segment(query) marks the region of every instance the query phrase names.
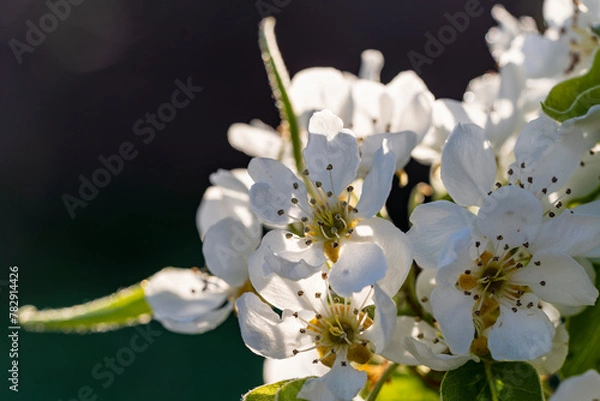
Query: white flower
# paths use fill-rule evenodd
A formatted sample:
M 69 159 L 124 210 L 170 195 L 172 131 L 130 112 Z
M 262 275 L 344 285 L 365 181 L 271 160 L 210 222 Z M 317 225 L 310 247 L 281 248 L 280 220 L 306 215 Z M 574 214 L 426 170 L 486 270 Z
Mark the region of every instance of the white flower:
M 306 169 L 300 178 L 278 161 L 264 158 L 254 158 L 247 169 L 255 182 L 250 191 L 250 197 L 253 210 L 265 223 L 281 227 L 296 223 L 302 236 L 297 235 L 287 230 L 273 230 L 264 237 L 261 248 L 270 250 L 270 258 L 276 260 L 277 273 L 291 279 L 300 279 L 313 274 L 328 260 L 334 264 L 332 275 L 349 275 L 355 280 L 352 289 L 356 291 L 364 286 L 363 281 L 368 278 L 370 272 L 385 271 L 380 284 L 389 295 L 394 295 L 406 277 L 412 260 L 409 242 L 401 231 L 384 219 L 373 217 L 384 205 L 390 190 L 395 167 L 394 154 L 388 150 L 385 143 L 376 151 L 370 173 L 365 178 L 360 199 L 355 204 L 354 189 L 350 184 L 356 177 L 360 161 L 357 139 L 351 132 L 343 129 L 341 120 L 328 110 L 314 114 L 310 124 L 309 142 L 304 152 Z M 367 277 L 363 277 L 358 273 L 364 271 Z
M 143 287 L 146 299 L 152 309 L 154 318 L 163 324 L 165 328 L 174 332 L 185 334 L 200 334 L 213 329 L 224 321 L 232 310 L 233 304 L 227 301 L 231 293 L 231 287 L 221 279 L 204 273 L 197 269 L 165 268 L 158 272 L 143 283 Z
M 581 375 L 571 377 L 563 381 L 559 386 L 557 390 L 552 397 L 548 401 L 597 401 L 600 393 L 600 374 L 594 370 L 588 370 L 587 372 Z
M 492 192 L 496 171 L 493 153 L 480 127 L 459 125 L 446 144 L 442 158 L 442 177 L 449 193 L 458 204 L 436 202 L 417 207 L 411 217 L 413 225 L 409 233 L 415 247 L 415 259 L 423 268 L 437 268 L 437 285 L 431 296 L 433 311 L 451 351 L 460 355 L 472 349 L 489 349 L 495 360 L 532 360 L 550 351 L 555 330 L 545 313 L 538 309 L 539 299 L 566 305 L 593 305 L 599 293 L 585 271 L 572 257 L 594 255 L 600 243 L 600 219 L 598 215 L 580 214 L 577 209 L 560 213 L 560 201 L 546 206 L 539 200 L 563 185 L 573 170 L 570 165 L 575 162 L 579 147 L 548 134 L 548 130 L 540 129 L 536 135 L 546 141 L 528 141 L 535 135 L 522 134 L 519 140 L 522 146 L 515 150 L 519 172 L 513 170 L 511 177 L 513 185 L 503 186 Z M 476 215 L 459 206 L 480 208 Z M 544 127 L 537 121 L 530 129 Z
M 343 299 L 337 298 L 341 291 L 331 292 L 337 288 L 346 289 L 346 278 L 329 279 L 326 273 L 319 272 L 302 280 L 293 281 L 274 275 L 269 265 L 261 255 L 253 256 L 256 272 L 252 273 L 252 281 L 264 299 L 282 312 L 281 317 L 254 294 L 246 293 L 239 298 L 236 304 L 239 311 L 239 319 L 242 336 L 247 346 L 256 353 L 268 358 L 285 359 L 316 349 L 319 355 L 312 363 L 320 363 L 331 368 L 323 377 L 308 380 L 298 397 L 310 400 L 351 400 L 366 383 L 366 373 L 355 369 L 352 364 L 363 364 L 369 361 L 374 353 L 380 352 L 387 344 L 394 330 L 396 307 L 393 301 L 376 285 L 369 285 L 356 292 L 346 293 Z M 365 307 L 375 304 L 375 317 L 370 319 Z

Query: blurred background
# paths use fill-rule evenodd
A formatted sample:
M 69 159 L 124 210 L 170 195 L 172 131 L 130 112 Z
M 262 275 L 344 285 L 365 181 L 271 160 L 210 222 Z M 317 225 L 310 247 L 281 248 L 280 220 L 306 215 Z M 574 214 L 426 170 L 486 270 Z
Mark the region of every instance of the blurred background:
M 464 11 L 465 0 L 393 1 L 345 1 L 289 0 L 203 1 L 79 0 L 63 1 L 3 0 L 0 4 L 0 219 L 0 293 L 3 309 L 7 304 L 8 266 L 19 266 L 19 304 L 33 304 L 40 308 L 67 306 L 102 296 L 139 281 L 166 266 L 203 266 L 200 241 L 195 226 L 195 213 L 212 171 L 246 166 L 250 158 L 228 147 L 226 133 L 230 124 L 258 118 L 275 127 L 279 122 L 258 50 L 257 25 L 262 16 L 273 15 L 278 21 L 276 29 L 279 45 L 291 74 L 310 66 L 330 66 L 357 74 L 362 49 L 381 49 L 386 61 L 381 80 L 386 83 L 400 71 L 412 68 L 407 54 L 411 49 L 424 54 L 425 32 L 435 34 L 448 23 L 443 14 Z M 19 345 L 20 393 L 7 392 L 7 370 L 10 366 L 7 336 L 2 335 L 2 400 L 207 400 L 238 400 L 241 394 L 262 382 L 262 361 L 243 345 L 234 316 L 218 329 L 198 337 L 168 333 L 155 321 L 150 328 L 163 332 L 105 388 L 92 374 L 93 367 L 128 345 L 135 328 L 86 336 L 21 332 Z M 495 67 L 483 36 L 494 23 L 490 13 L 493 1 L 480 0 L 484 12 L 430 65 L 424 65 L 420 74 L 435 96 L 460 99 L 469 80 Z M 116 154 L 123 142 L 131 142 L 138 153 L 86 206 L 77 208 L 73 219 L 62 200 L 63 194 L 78 195 L 81 174 L 89 179 L 101 164 L 98 157 Z M 169 100 L 178 80 L 187 81 L 204 89 L 148 142 L 134 133 L 134 123 Z M 388 203 L 392 215 L 406 231 L 405 205 L 408 189 L 395 188 Z M 541 1 L 501 1 L 514 15 L 531 15 L 540 21 Z M 27 44 L 27 30 L 42 23 L 50 32 L 43 38 L 30 34 L 35 46 Z M 58 11 L 62 18 L 43 17 L 58 3 L 71 5 Z M 408 172 L 424 179 L 428 171 L 412 162 Z M 86 385 L 93 393 L 77 394 Z

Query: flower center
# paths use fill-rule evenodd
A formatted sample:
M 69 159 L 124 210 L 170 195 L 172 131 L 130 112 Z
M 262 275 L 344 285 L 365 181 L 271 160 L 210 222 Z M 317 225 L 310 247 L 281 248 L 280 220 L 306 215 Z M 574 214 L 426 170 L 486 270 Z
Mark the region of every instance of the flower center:
M 304 350 L 294 350 L 294 354 L 316 348 L 320 359 L 314 359 L 313 363 L 321 363 L 331 368 L 339 357 L 343 366 L 349 361 L 361 364 L 367 363 L 371 359 L 372 353 L 369 347 L 369 342 L 362 338 L 362 333 L 374 323 L 366 312 L 361 310 L 372 293 L 371 290 L 361 305 L 355 305 L 352 300 L 341 300 L 332 296 L 328 289 L 327 294 L 316 293 L 315 298 L 321 301 L 321 307 L 312 309 L 316 312 L 315 317 L 308 321 L 301 318 L 298 313 L 293 315 L 304 322 L 305 326 L 299 333 L 311 336 L 314 346 Z M 308 301 L 304 293 L 300 291 L 299 295 Z

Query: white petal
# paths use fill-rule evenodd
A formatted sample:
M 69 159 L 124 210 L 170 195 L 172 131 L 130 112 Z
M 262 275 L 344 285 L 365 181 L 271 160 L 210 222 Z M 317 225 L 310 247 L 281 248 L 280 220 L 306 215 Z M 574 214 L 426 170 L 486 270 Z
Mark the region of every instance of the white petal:
M 407 236 L 390 222 L 381 218 L 375 217 L 361 222 L 356 226 L 354 231 L 350 238 L 351 241 L 366 243 L 376 243 L 383 251 L 387 265 L 387 270 L 384 278 L 378 282 L 379 286 L 391 297 L 395 296 L 405 280 L 412 265 L 412 246 Z
M 219 278 L 191 269 L 165 268 L 149 278 L 144 287 L 144 292 L 147 302 L 152 308 L 154 317 L 158 320 L 167 319 L 179 321 L 192 321 L 197 317 L 219 308 L 225 303 L 232 290 L 228 284 Z
M 600 215 L 594 213 L 590 213 L 579 207 L 569 211 L 565 211 L 558 216 L 544 222 L 540 234 L 532 248 L 532 252 L 539 250 L 552 250 L 564 253 L 570 256 L 597 256 L 592 252 L 600 246 Z M 595 202 L 600 206 L 600 201 Z
M 281 136 L 273 129 L 269 127 L 267 129 L 246 124 L 240 123 L 236 123 L 231 125 L 227 133 L 229 142 L 232 147 L 250 156 L 266 157 L 274 159 L 279 159 L 283 143 Z
M 446 142 L 442 155 L 441 164 L 441 177 L 451 197 L 459 204 L 463 206 L 479 206 L 486 195 L 492 188 L 496 175 L 497 170 L 494 153 L 488 141 L 482 128 L 471 124 L 458 124 Z
M 303 153 L 307 168 L 310 173 L 309 177 L 313 182 L 320 181 L 325 191 L 331 191 L 338 196 L 356 177 L 360 161 L 357 138 L 348 132 L 342 132 L 343 124 L 340 119 L 328 110 L 325 110 L 314 114 L 309 123 L 309 140 Z M 331 164 L 332 168 L 328 169 Z
M 431 293 L 436 285 L 436 270 L 432 269 L 424 269 L 418 274 L 416 282 L 416 294 L 419 301 L 424 310 L 428 312 L 428 313 L 432 313 L 431 298 Z
M 560 28 L 564 26 L 568 19 L 572 17 L 574 9 L 574 6 L 572 0 L 545 0 L 543 6 L 543 15 L 544 19 L 549 26 L 556 28 Z
M 252 285 L 256 290 L 266 301 L 280 309 L 304 310 L 307 306 L 305 301 L 296 294 L 301 290 L 307 293 L 313 293 L 318 292 L 325 293 L 326 285 L 320 274 L 316 274 L 305 279 L 295 281 L 284 278 L 274 273 L 271 266 L 267 261 L 268 257 L 272 252 L 266 247 L 261 246 L 256 252 L 252 254 L 249 260 L 249 274 Z
M 553 374 L 561 368 L 565 361 L 568 351 L 569 335 L 564 324 L 560 324 L 556 329 L 556 334 L 553 340 L 552 348 L 550 352 L 530 362 L 536 367 L 536 368 L 540 374 L 547 375 Z
M 586 144 L 582 132 L 574 128 L 568 135 L 559 133 L 557 125 L 547 117 L 542 117 L 529 123 L 524 127 L 515 145 L 515 155 L 516 161 L 513 169 L 519 174 L 510 179 L 520 178 L 525 187 L 535 194 L 539 194 L 544 187 L 549 194 L 564 186 L 568 178 L 572 176 L 578 167 L 583 153 L 586 149 Z M 534 182 L 528 184 L 530 176 Z
M 598 295 L 598 291 L 581 265 L 570 257 L 551 250 L 540 252 L 533 254 L 531 262 L 527 266 L 516 271 L 512 276 L 512 280 L 529 286 L 537 296 L 546 301 L 559 303 L 572 306 L 585 305 L 593 305 Z
M 368 137 L 373 134 L 386 132 L 390 130 L 391 126 L 391 114 L 393 107 L 392 100 L 386 91 L 386 87 L 379 82 L 363 80 L 357 80 L 352 87 L 353 111 L 352 129 L 359 138 Z
M 289 90 L 289 95 L 295 111 L 299 118 L 301 126 L 308 127 L 308 122 L 314 111 L 329 109 L 334 113 L 342 118 L 345 122 L 350 123 L 351 101 L 351 93 L 350 95 L 351 81 L 341 72 L 333 68 L 327 68 L 317 67 L 303 70 L 299 72 L 293 77 Z
M 473 358 L 469 355 L 463 355 L 437 354 L 434 353 L 431 348 L 416 339 L 407 337 L 402 340 L 403 344 L 406 350 L 416 357 L 419 365 L 424 365 L 436 371 L 446 371 L 455 369 L 463 365 Z
M 291 358 L 279 360 L 273 359 L 265 359 L 263 366 L 263 379 L 265 383 L 273 383 L 286 380 L 308 377 L 309 376 L 321 376 L 330 371 L 330 369 L 321 363 L 315 364 L 311 361 L 321 358 L 316 350 L 302 352 Z
M 333 266 L 329 275 L 331 288 L 338 294 L 343 297 L 347 297 L 352 293 L 359 292 L 364 288 L 374 284 L 385 276 L 387 264 L 383 251 L 377 244 L 348 242 L 343 245 L 338 261 Z
M 330 372 L 319 378 L 311 379 L 307 380 L 300 392 L 297 395 L 299 399 L 305 399 L 309 401 L 351 401 L 364 386 L 368 375 L 363 371 L 357 371 L 348 364 L 344 367 L 337 360 Z
M 306 189 L 301 179 L 295 176 L 293 172 L 281 163 L 275 160 L 264 158 L 253 158 L 248 167 L 248 171 L 250 175 L 256 183 L 250 190 L 250 201 L 254 212 L 265 222 L 278 226 L 283 226 L 288 224 L 294 220 L 287 216 L 289 215 L 296 217 L 303 213 L 299 206 L 305 210 L 309 210 Z M 298 205 L 294 205 L 291 201 L 292 197 L 298 199 Z M 285 211 L 284 214 L 277 213 L 281 210 Z
M 209 311 L 196 317 L 191 320 L 179 320 L 164 316 L 160 318 L 154 318 L 157 320 L 167 329 L 173 332 L 184 334 L 202 334 L 216 328 L 228 318 L 233 308 L 233 303 L 228 303 L 221 308 Z
M 266 234 L 261 244 L 261 248 L 267 250 L 264 255 L 265 262 L 268 263 L 272 271 L 283 278 L 294 280 L 302 279 L 312 275 L 321 269 L 326 260 L 323 249 L 321 244 L 306 245 L 306 239 L 293 235 L 287 239 L 288 233 L 282 230 L 273 230 Z
M 365 174 L 371 170 L 373 163 L 373 159 L 377 150 L 380 148 L 384 140 L 387 140 L 388 146 L 395 156 L 396 159 L 395 170 L 398 171 L 403 169 L 409 161 L 411 153 L 417 143 L 417 137 L 415 133 L 411 131 L 402 131 L 404 132 L 371 135 L 364 139 L 361 145 L 361 156 L 360 173 Z
M 291 315 L 289 310 L 284 311 L 282 317 L 273 311 L 268 305 L 264 303 L 253 293 L 244 293 L 236 302 L 241 333 L 242 337 L 248 348 L 257 354 L 266 357 L 278 359 L 285 359 L 293 356 L 293 350 L 302 346 L 304 341 L 309 341 L 311 337 L 298 333 L 303 324 Z
M 500 361 L 532 360 L 549 352 L 552 347 L 552 343 L 555 333 L 555 329 L 546 314 L 541 310 L 537 308 L 537 298 L 531 294 L 525 294 L 522 298 L 523 306 L 532 301 L 535 305 L 531 308 L 521 307 L 515 312 L 505 305 L 500 304 L 500 316 L 491 329 L 488 338 L 488 346 L 494 359 Z
M 364 338 L 375 345 L 375 352 L 379 354 L 388 346 L 394 334 L 396 325 L 397 309 L 396 305 L 392 299 L 380 289 L 378 285 L 374 285 L 375 313 L 373 323 L 364 333 Z
M 392 97 L 394 104 L 392 119 L 391 131 L 396 132 L 408 130 L 416 133 L 421 140 L 431 124 L 434 99 L 433 95 L 429 90 L 423 80 L 412 70 L 400 72 L 387 86 L 387 91 Z
M 486 197 L 476 219 L 475 224 L 479 231 L 489 239 L 496 239 L 502 244 L 507 244 L 512 247 L 534 242 L 542 224 L 543 208 L 539 200 L 528 191 L 516 186 L 503 186 Z
M 367 49 L 361 53 L 361 64 L 358 76 L 362 79 L 378 82 L 380 81 L 380 73 L 383 67 L 384 63 L 384 59 L 383 55 L 380 51 L 372 49 Z
M 473 223 L 475 216 L 467 210 L 453 203 L 446 201 L 438 201 L 427 204 L 418 205 L 411 215 L 410 220 L 413 225 L 407 234 L 414 247 L 415 259 L 421 268 L 437 269 L 441 252 L 445 245 L 451 237 L 461 230 L 468 229 Z
M 438 282 L 437 286 L 433 291 L 431 297 L 431 303 L 433 308 L 434 316 L 439 323 L 440 328 L 451 351 L 455 354 L 467 354 L 474 337 L 475 330 L 472 313 L 474 302 L 473 298 L 464 294 L 448 284 L 442 284 Z
M 219 221 L 229 217 L 233 217 L 239 220 L 252 232 L 257 233 L 262 230 L 260 222 L 254 213 L 250 210 L 249 188 L 247 181 L 251 181 L 245 169 L 237 169 L 229 171 L 225 170 L 220 170 L 216 173 L 211 175 L 210 179 L 214 186 L 209 187 L 205 192 L 196 214 L 196 219 L 197 227 L 202 239 L 210 227 Z
M 386 139 L 375 153 L 371 170 L 365 178 L 359 202 L 355 207 L 358 211 L 357 218 L 369 218 L 374 216 L 384 207 L 392 185 L 392 181 L 395 170 L 395 155 L 390 150 Z
M 549 401 L 560 401 L 591 400 L 597 398 L 600 393 L 600 374 L 596 371 L 591 369 L 581 375 L 571 377 L 563 381 Z
M 219 222 L 211 227 L 206 234 L 203 244 L 203 252 L 207 266 L 214 275 L 222 279 L 232 286 L 236 287 L 240 287 L 248 280 L 248 260 L 250 256 L 256 249 L 260 242 L 260 236 L 254 235 L 241 223 L 231 218 L 227 218 Z

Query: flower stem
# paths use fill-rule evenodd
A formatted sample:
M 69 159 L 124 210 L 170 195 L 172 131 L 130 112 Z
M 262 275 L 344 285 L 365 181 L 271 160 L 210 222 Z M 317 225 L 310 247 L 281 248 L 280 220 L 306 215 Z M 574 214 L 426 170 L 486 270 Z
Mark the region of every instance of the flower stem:
M 390 376 L 396 369 L 399 365 L 396 363 L 391 363 L 387 368 L 378 380 L 369 395 L 366 401 L 375 401 L 380 391 L 384 384 Z
M 485 360 L 483 360 L 486 376 L 487 381 L 490 388 L 490 391 L 492 399 L 491 401 L 497 401 L 499 400 L 497 391 L 495 385 L 492 372 L 491 370 L 491 366 L 492 362 Z

